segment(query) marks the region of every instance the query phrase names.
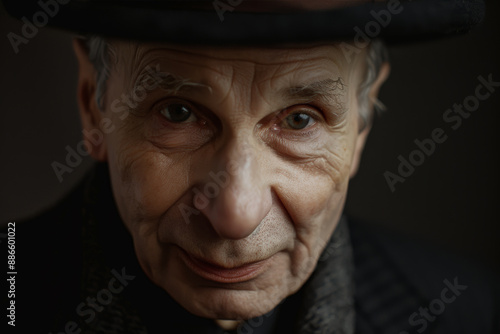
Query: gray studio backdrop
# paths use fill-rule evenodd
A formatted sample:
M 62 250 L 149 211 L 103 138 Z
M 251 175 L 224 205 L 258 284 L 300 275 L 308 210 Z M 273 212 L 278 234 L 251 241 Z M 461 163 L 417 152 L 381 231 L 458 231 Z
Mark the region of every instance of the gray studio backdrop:
M 381 92 L 381 99 L 389 110 L 376 120 L 369 139 L 358 175 L 352 180 L 346 210 L 351 215 L 371 222 L 376 225 L 397 230 L 432 243 L 495 269 L 500 262 L 499 221 L 497 213 L 499 206 L 498 129 L 500 98 L 500 86 L 486 98 L 468 118 L 447 123 L 442 117 L 454 104 L 471 103 L 481 76 L 499 82 L 500 7 L 497 1 L 489 1 L 487 19 L 481 27 L 468 35 L 455 38 L 399 47 L 390 49 L 392 65 L 391 77 Z M 54 161 L 64 162 L 68 147 L 74 148 L 82 140 L 76 102 L 76 62 L 72 52 L 70 34 L 43 28 L 15 53 L 7 37 L 8 32 L 21 33 L 21 23 L 6 16 L 4 11 L 0 9 L 0 149 L 1 153 L 0 174 L 0 225 L 34 215 L 55 203 L 79 181 L 92 164 L 87 157 L 69 174 L 65 174 L 63 183 L 59 182 L 51 166 Z M 404 182 L 396 182 L 392 190 L 386 179 L 387 172 L 397 175 L 400 159 L 419 159 L 418 147 L 414 140 L 422 141 L 431 137 L 435 128 L 442 128 L 447 140 L 437 144 L 433 153 L 425 156 L 421 165 L 405 172 Z

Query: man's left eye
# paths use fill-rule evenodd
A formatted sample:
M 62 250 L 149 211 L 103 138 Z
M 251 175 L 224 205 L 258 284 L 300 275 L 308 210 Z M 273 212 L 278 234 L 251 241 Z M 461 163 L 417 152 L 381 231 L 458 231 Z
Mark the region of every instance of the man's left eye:
M 309 115 L 305 113 L 294 113 L 289 115 L 284 119 L 285 124 L 286 122 L 285 127 L 294 130 L 301 130 L 315 123 L 315 120 Z

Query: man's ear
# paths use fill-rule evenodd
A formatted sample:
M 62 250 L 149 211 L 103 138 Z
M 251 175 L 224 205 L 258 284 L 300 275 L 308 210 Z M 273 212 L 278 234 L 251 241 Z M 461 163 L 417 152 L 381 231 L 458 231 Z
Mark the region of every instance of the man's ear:
M 357 172 L 360 163 L 361 157 L 365 144 L 366 140 L 371 129 L 371 124 L 367 124 L 363 130 L 358 134 L 355 148 L 350 170 L 350 178 L 354 177 Z M 377 79 L 373 82 L 369 92 L 369 107 L 371 112 L 374 113 L 374 105 L 377 100 L 379 91 L 382 85 L 388 77 L 390 72 L 390 66 L 388 62 L 386 62 L 381 65 Z
M 80 115 L 83 131 L 83 137 L 86 147 L 90 154 L 95 160 L 102 161 L 107 161 L 107 152 L 104 135 L 99 126 L 102 118 L 102 112 L 97 104 L 96 97 L 96 72 L 95 68 L 89 59 L 88 49 L 84 40 L 76 37 L 73 41 L 73 46 L 77 59 L 79 68 L 77 92 L 77 97 Z

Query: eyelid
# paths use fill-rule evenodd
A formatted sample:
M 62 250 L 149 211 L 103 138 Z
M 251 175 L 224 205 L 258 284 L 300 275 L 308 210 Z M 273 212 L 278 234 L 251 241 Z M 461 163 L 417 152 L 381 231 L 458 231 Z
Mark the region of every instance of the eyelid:
M 319 121 L 324 120 L 323 114 L 320 108 L 317 107 L 313 105 L 307 104 L 297 104 L 299 105 L 294 105 L 286 108 L 281 111 L 279 117 L 280 120 L 283 120 L 290 115 L 298 113 L 300 114 L 301 113 L 306 114 L 312 117 L 315 121 Z
M 189 106 L 194 111 L 197 109 L 195 104 L 187 100 L 181 98 L 175 97 L 166 97 L 161 100 L 153 105 L 152 110 L 160 111 L 162 109 L 166 106 L 174 104 L 184 104 Z
M 277 124 L 281 124 L 286 121 L 286 118 L 294 114 L 305 114 L 311 117 L 314 122 L 306 127 L 306 128 L 298 130 L 294 129 L 291 129 L 287 127 L 279 127 L 285 130 L 289 130 L 297 133 L 299 132 L 303 132 L 307 131 L 317 123 L 325 120 L 322 115 L 323 115 L 321 111 L 318 111 L 319 108 L 310 105 L 302 104 L 294 105 L 290 107 L 283 109 L 278 115 L 277 120 Z
M 187 100 L 181 98 L 175 97 L 167 97 L 154 104 L 151 110 L 156 114 L 160 115 L 168 122 L 174 124 L 179 124 L 177 125 L 184 124 L 193 123 L 203 118 L 200 115 L 199 109 L 197 105 Z M 160 112 L 168 106 L 172 105 L 174 104 L 180 104 L 185 105 L 191 110 L 192 116 L 195 117 L 195 121 L 188 122 L 176 123 L 170 121 Z
M 155 103 L 151 108 L 152 113 L 161 118 L 168 126 L 173 127 L 178 129 L 182 129 L 188 126 L 193 126 L 203 128 L 212 132 L 220 130 L 221 126 L 219 119 L 216 117 L 212 111 L 203 105 L 200 104 L 181 97 L 173 96 L 169 96 L 171 97 L 166 97 Z M 174 104 L 178 102 L 188 105 L 192 111 L 193 114 L 196 119 L 195 121 L 183 123 L 175 123 L 170 121 L 163 116 L 160 112 L 162 108 L 169 104 Z

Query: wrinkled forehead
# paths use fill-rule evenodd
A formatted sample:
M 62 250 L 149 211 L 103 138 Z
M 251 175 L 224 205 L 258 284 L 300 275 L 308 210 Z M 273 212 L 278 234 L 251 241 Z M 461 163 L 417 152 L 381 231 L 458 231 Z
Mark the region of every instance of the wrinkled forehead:
M 113 47 L 120 56 L 125 57 L 133 56 L 132 62 L 148 57 L 184 57 L 193 58 L 197 57 L 201 59 L 228 61 L 241 61 L 254 62 L 258 64 L 270 64 L 268 65 L 306 61 L 311 61 L 322 58 L 329 59 L 342 66 L 344 58 L 340 47 L 340 43 L 318 44 L 303 44 L 268 46 L 263 47 L 257 46 L 241 46 L 235 47 L 213 46 L 195 46 L 147 43 L 121 42 L 113 43 Z
M 174 68 L 179 71 L 208 71 L 212 70 L 215 74 L 224 75 L 227 68 L 259 67 L 266 77 L 277 76 L 287 76 L 291 77 L 301 75 L 307 76 L 323 72 L 327 75 L 337 75 L 346 79 L 354 73 L 362 72 L 364 65 L 360 60 L 365 58 L 366 50 L 360 49 L 354 54 L 346 42 L 320 44 L 281 45 L 273 47 L 223 47 L 172 45 L 165 44 L 113 41 L 112 46 L 117 63 L 124 71 L 129 71 L 132 78 L 137 76 L 146 67 L 153 67 L 159 64 L 169 64 L 169 68 L 174 64 Z

